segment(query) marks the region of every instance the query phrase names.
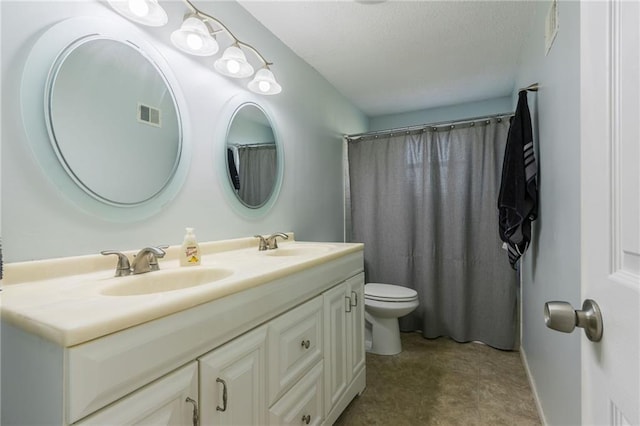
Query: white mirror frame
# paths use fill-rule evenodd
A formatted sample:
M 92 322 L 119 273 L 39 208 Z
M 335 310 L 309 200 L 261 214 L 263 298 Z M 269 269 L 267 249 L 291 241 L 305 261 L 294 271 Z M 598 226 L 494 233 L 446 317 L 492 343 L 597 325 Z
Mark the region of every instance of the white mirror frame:
M 275 123 L 269 104 L 263 99 L 248 93 L 239 93 L 226 102 L 219 117 L 215 132 L 214 155 L 214 163 L 218 169 L 219 181 L 222 190 L 228 202 L 239 215 L 249 219 L 257 219 L 266 215 L 277 201 L 284 176 L 284 165 L 285 159 L 283 145 L 278 128 Z M 253 104 L 262 110 L 270 123 L 276 141 L 277 165 L 277 174 L 273 189 L 268 199 L 263 204 L 256 208 L 249 207 L 241 201 L 233 189 L 228 170 L 227 157 L 227 135 L 233 119 L 237 111 L 246 104 Z
M 185 115 L 187 109 L 184 97 L 168 63 L 151 42 L 134 26 L 125 21 L 94 17 L 74 17 L 60 22 L 46 30 L 35 43 L 26 61 L 22 77 L 20 98 L 23 123 L 30 147 L 42 171 L 62 194 L 80 209 L 97 217 L 114 222 L 129 222 L 141 220 L 157 213 L 176 196 L 186 179 L 191 158 L 189 127 L 186 122 Z M 182 133 L 182 148 L 180 158 L 173 177 L 160 192 L 148 200 L 140 203 L 128 205 L 115 205 L 103 202 L 88 193 L 76 183 L 59 160 L 50 140 L 46 117 L 46 99 L 45 94 L 49 73 L 61 52 L 77 40 L 91 35 L 97 35 L 127 43 L 138 49 L 161 70 L 173 94 Z

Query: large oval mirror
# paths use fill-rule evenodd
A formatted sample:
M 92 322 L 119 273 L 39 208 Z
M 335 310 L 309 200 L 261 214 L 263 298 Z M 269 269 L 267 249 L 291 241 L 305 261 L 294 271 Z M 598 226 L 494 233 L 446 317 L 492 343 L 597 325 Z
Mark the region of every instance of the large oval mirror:
M 173 176 L 181 154 L 181 129 L 173 94 L 163 75 L 156 65 L 131 44 L 98 36 L 91 36 L 70 45 L 60 56 L 52 70 L 48 84 L 46 116 L 54 149 L 62 165 L 77 184 L 91 195 L 104 202 L 127 205 L 143 203 L 159 193 Z
M 86 17 L 77 17 L 60 22 L 49 29 L 35 42 L 25 65 L 21 90 L 23 119 L 30 146 L 44 173 L 67 197 L 83 210 L 105 219 L 124 222 L 142 219 L 156 213 L 176 195 L 187 176 L 190 157 L 187 130 L 180 112 L 186 110 L 183 96 L 166 60 L 145 35 L 125 21 Z
M 226 137 L 227 171 L 229 182 L 239 200 L 247 207 L 255 209 L 265 205 L 275 191 L 278 178 L 278 162 L 282 160 L 278 158 L 277 142 L 271 122 L 263 109 L 255 103 L 248 102 L 240 105 L 235 111 L 230 121 Z

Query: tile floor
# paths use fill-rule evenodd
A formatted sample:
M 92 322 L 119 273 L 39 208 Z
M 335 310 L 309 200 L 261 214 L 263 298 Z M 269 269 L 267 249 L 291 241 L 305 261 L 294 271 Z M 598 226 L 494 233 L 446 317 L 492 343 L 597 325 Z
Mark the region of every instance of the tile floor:
M 518 426 L 541 425 L 534 400 L 519 353 L 497 350 L 485 345 L 474 343 L 461 344 L 445 338 L 431 340 L 425 339 L 418 333 L 402 333 L 403 353 L 393 356 L 380 356 L 367 354 L 367 387 L 361 396 L 357 397 L 342 414 L 335 424 L 348 426 L 369 425 L 411 425 Z

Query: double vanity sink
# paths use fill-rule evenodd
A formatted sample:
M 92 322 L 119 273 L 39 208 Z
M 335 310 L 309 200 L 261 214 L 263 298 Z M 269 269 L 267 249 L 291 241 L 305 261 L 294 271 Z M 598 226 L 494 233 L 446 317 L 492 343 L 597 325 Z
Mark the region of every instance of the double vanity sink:
M 2 296 L 3 424 L 21 423 L 98 424 L 111 418 L 126 423 L 153 419 L 156 414 L 171 420 L 167 424 L 195 424 L 195 413 L 199 424 L 288 424 L 293 410 L 310 424 L 332 424 L 353 397 L 364 389 L 363 254 L 361 244 L 296 242 L 292 237 L 274 250 L 258 251 L 257 239 L 251 238 L 201 243 L 202 265 L 179 267 L 177 246 L 168 248 L 166 256 L 159 260 L 160 271 L 114 278 L 115 258 L 96 255 L 6 265 L 6 284 Z M 221 411 L 222 393 L 229 394 L 229 408 Z

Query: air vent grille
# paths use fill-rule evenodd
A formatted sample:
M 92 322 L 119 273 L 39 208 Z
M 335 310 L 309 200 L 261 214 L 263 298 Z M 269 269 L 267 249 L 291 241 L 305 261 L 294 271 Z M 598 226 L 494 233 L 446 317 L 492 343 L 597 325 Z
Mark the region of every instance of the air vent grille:
M 156 108 L 140 103 L 138 105 L 138 121 L 147 124 L 158 127 L 162 126 L 161 125 L 161 111 L 157 108 Z

